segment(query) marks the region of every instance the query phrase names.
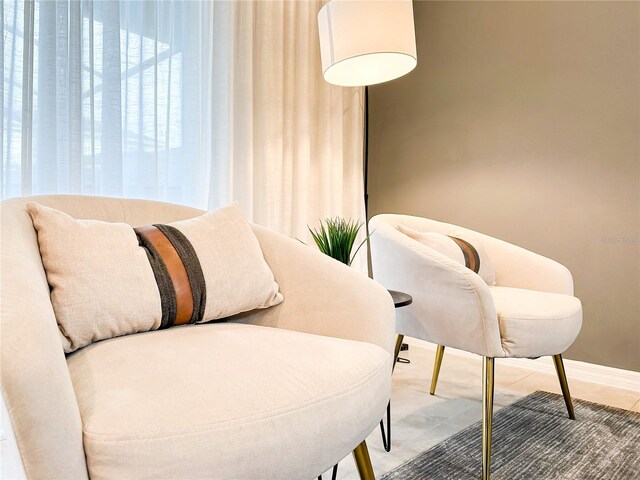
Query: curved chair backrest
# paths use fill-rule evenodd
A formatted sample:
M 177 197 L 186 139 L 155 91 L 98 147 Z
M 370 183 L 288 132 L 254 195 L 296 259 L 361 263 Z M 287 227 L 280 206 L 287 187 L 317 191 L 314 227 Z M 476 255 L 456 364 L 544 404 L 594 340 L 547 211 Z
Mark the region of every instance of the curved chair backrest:
M 24 204 L 31 201 L 62 210 L 74 217 L 126 223 L 136 226 L 154 223 L 166 223 L 192 217 L 203 213 L 198 209 L 159 202 L 83 196 L 38 196 L 5 200 L 0 204 L 1 226 L 0 242 L 1 258 L 0 262 L 1 362 L 2 393 L 26 473 L 29 478 L 86 478 L 87 474 L 82 439 L 82 425 L 49 294 L 49 288 L 41 260 L 35 230 Z
M 556 261 L 500 239 L 460 226 L 416 216 L 397 214 L 380 214 L 370 219 L 370 232 L 378 229 L 395 240 L 411 245 L 416 243 L 397 230 L 397 225 L 403 225 L 415 230 L 423 232 L 436 232 L 449 235 L 453 232 L 460 234 L 468 233 L 481 242 L 495 269 L 497 286 L 507 286 L 517 288 L 525 288 L 547 292 L 573 295 L 574 288 L 572 275 L 566 267 Z M 535 276 L 536 271 L 539 275 Z
M 422 217 L 400 214 L 379 214 L 370 220 L 378 229 L 378 225 L 385 224 L 395 230 L 398 225 L 402 225 L 421 232 L 434 232 L 448 234 L 455 230 L 455 231 L 472 233 L 476 236 L 482 236 L 482 234 L 466 228 L 451 224 Z

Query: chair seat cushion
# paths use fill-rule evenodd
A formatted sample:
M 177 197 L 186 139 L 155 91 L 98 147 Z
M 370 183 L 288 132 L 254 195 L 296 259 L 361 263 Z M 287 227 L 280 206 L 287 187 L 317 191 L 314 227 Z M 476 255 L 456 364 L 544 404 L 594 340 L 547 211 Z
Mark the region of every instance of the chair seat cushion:
M 503 348 L 508 356 L 519 357 L 535 357 L 559 354 L 565 351 L 573 342 L 579 333 L 582 322 L 582 309 L 580 300 L 575 297 L 568 295 L 505 287 L 489 287 L 496 306 Z
M 91 479 L 139 478 L 158 479 L 274 479 L 313 478 L 349 453 L 378 424 L 390 397 L 390 355 L 379 347 L 371 344 L 265 327 L 232 323 L 216 323 L 174 328 L 107 340 L 84 348 L 67 359 L 82 418 L 84 445 Z

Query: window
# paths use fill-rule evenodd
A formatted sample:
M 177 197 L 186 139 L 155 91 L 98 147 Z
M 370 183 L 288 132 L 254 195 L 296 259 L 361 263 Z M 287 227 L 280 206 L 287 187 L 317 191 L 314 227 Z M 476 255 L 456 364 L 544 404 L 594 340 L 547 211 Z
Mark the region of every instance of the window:
M 23 1 L 3 1 L 3 90 L 2 197 L 35 193 L 84 193 L 161 199 L 200 206 L 206 206 L 206 182 L 209 138 L 203 134 L 202 119 L 207 117 L 207 107 L 201 98 L 211 72 L 203 57 L 202 45 L 208 41 L 201 28 L 204 4 L 199 2 L 107 1 L 37 1 L 30 3 Z

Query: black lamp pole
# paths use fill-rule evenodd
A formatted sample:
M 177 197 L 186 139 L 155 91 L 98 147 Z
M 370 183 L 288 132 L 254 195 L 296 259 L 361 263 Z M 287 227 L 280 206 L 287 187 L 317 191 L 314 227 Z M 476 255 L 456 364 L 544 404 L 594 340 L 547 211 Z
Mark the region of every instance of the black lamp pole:
M 369 97 L 368 86 L 364 86 L 364 116 L 363 149 L 363 171 L 364 193 L 365 219 L 365 228 L 367 248 L 367 269 L 369 278 L 373 278 L 370 243 L 369 235 L 370 235 L 368 223 L 369 219 L 368 200 L 368 146 L 369 124 Z

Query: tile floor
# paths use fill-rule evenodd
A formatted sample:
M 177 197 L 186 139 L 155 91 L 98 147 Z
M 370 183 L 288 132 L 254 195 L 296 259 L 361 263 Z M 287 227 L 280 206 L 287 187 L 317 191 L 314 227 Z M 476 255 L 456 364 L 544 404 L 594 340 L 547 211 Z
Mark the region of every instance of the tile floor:
M 392 409 L 392 450 L 388 454 L 383 450 L 380 429 L 374 430 L 367 440 L 376 478 L 481 419 L 481 357 L 472 358 L 445 352 L 435 397 L 428 394 L 435 351 L 434 345 L 419 340 L 405 338 L 410 347 L 409 352 L 401 352 L 400 356 L 410 359 L 410 364 L 398 363 L 393 376 Z M 503 364 L 497 358 L 495 378 L 495 411 L 537 390 L 543 390 L 560 394 L 557 376 Z M 640 391 L 623 390 L 571 379 L 567 368 L 572 396 L 578 398 L 640 412 Z M 340 480 L 358 480 L 358 476 L 351 455 L 340 461 L 338 476 Z M 330 470 L 322 477 L 326 480 L 331 478 Z

